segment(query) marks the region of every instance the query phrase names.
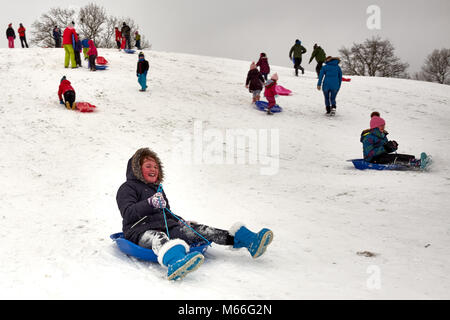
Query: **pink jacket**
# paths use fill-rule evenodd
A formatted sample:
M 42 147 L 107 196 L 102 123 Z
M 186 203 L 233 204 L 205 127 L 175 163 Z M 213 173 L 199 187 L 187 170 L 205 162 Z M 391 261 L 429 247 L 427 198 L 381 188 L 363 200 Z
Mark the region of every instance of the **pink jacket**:
M 97 50 L 94 44 L 93 40 L 90 40 L 88 41 L 89 49 L 87 54 L 90 56 L 93 55 L 97 56 Z
M 271 79 L 266 82 L 264 94 L 265 97 L 272 97 L 270 98 L 276 97 L 274 96 L 278 94 L 277 93 L 275 87 L 276 89 L 277 82 Z

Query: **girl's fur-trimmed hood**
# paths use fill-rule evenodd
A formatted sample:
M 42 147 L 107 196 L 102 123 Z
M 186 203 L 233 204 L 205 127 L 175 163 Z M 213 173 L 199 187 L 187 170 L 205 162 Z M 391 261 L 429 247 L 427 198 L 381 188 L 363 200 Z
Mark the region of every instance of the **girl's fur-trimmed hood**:
M 158 165 L 159 169 L 158 180 L 157 179 L 156 184 L 162 183 L 164 179 L 164 173 L 163 166 L 160 159 L 156 153 L 148 148 L 139 148 L 128 162 L 126 176 L 128 180 L 138 180 L 146 184 L 147 184 L 142 174 L 140 160 L 147 157 L 154 159 Z

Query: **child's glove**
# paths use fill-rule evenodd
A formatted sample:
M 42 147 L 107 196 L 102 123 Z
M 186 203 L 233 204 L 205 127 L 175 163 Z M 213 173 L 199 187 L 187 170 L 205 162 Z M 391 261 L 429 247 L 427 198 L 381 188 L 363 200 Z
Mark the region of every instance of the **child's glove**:
M 60 104 L 64 105 L 64 101 L 62 100 L 60 100 Z
M 385 149 L 387 153 L 390 153 L 397 150 L 398 144 L 396 141 L 388 141 L 384 146 Z
M 321 91 L 319 90 L 321 90 L 321 86 L 319 84 L 317 87 L 317 90 Z
M 149 204 L 155 208 L 161 208 L 159 209 L 166 208 L 166 202 L 162 194 L 163 193 L 157 192 L 152 197 L 148 198 L 148 200 Z

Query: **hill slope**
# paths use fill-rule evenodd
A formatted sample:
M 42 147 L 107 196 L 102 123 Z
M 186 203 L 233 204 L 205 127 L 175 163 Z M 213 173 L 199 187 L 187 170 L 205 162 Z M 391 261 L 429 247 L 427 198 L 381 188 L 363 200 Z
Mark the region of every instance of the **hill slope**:
M 140 93 L 135 72 L 137 56 L 99 48 L 99 53 L 111 62 L 109 70 L 94 73 L 84 69 L 64 69 L 62 49 L 28 49 L 0 50 L 1 100 L 0 189 L 2 244 L 0 248 L 0 298 L 77 299 L 81 298 L 160 299 L 222 299 L 389 298 L 449 298 L 450 226 L 450 148 L 449 127 L 450 87 L 408 80 L 354 77 L 350 83 L 344 83 L 338 98 L 337 116 L 332 119 L 325 117 L 321 93 L 316 90 L 316 76 L 310 72 L 296 79 L 292 69 L 271 66 L 280 75 L 280 84 L 294 91 L 294 95 L 277 99 L 285 111 L 270 117 L 251 108 L 251 95 L 243 86 L 250 62 L 163 52 L 146 52 L 150 64 L 148 92 Z M 110 234 L 121 230 L 121 218 L 115 200 L 116 190 L 125 180 L 126 163 L 137 148 L 149 146 L 160 155 L 166 170 L 165 189 L 174 212 L 188 219 L 227 229 L 236 221 L 243 221 L 253 230 L 268 226 L 275 232 L 275 239 L 264 257 L 253 261 L 244 250 L 236 251 L 214 245 L 206 252 L 206 261 L 200 269 L 180 282 L 170 283 L 165 279 L 165 270 L 156 264 L 140 262 L 123 255 L 109 238 Z M 345 160 L 362 156 L 359 133 L 368 126 L 370 111 L 378 110 L 386 120 L 390 138 L 399 142 L 399 152 L 419 155 L 422 150 L 433 155 L 435 165 L 430 173 L 357 171 Z M 65 74 L 77 91 L 77 100 L 95 104 L 98 110 L 90 115 L 69 111 L 59 105 L 57 94 L 59 80 Z M 247 156 L 254 155 L 250 146 L 240 146 L 225 138 L 236 129 L 244 130 L 241 136 L 254 136 L 260 144 L 258 152 L 266 155 L 253 163 L 240 157 L 239 150 Z M 268 148 L 271 134 L 279 150 Z M 356 254 L 365 251 L 376 253 L 372 258 Z

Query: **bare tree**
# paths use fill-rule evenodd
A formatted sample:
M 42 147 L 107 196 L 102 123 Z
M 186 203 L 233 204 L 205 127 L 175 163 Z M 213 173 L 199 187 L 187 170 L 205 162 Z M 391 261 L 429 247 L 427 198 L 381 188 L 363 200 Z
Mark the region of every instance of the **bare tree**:
M 450 84 L 450 49 L 442 48 L 444 49 L 436 49 L 427 57 L 423 66 L 420 74 L 416 77 L 422 80 L 422 79 L 426 81 L 435 82 L 442 84 Z
M 342 66 L 344 74 L 365 76 L 398 77 L 408 77 L 406 70 L 410 64 L 401 62 L 399 58 L 395 56 L 393 46 L 389 40 L 383 40 L 379 37 L 375 37 L 371 39 L 366 39 L 364 43 L 360 44 L 354 43 L 350 50 L 344 47 L 339 50 L 342 60 Z
M 74 20 L 76 14 L 75 10 L 71 9 L 52 8 L 49 12 L 41 15 L 40 19 L 36 21 L 32 24 L 32 28 L 33 28 L 31 32 L 33 36 L 30 42 L 41 47 L 54 47 L 55 44 L 53 36 L 53 30 L 56 25 L 63 30 L 68 24 Z
M 104 8 L 92 3 L 91 3 L 81 8 L 79 14 L 79 19 L 80 23 L 78 28 L 80 35 L 86 38 L 94 40 L 95 43 L 98 43 L 102 37 L 103 26 L 107 20 L 107 16 L 106 12 Z

